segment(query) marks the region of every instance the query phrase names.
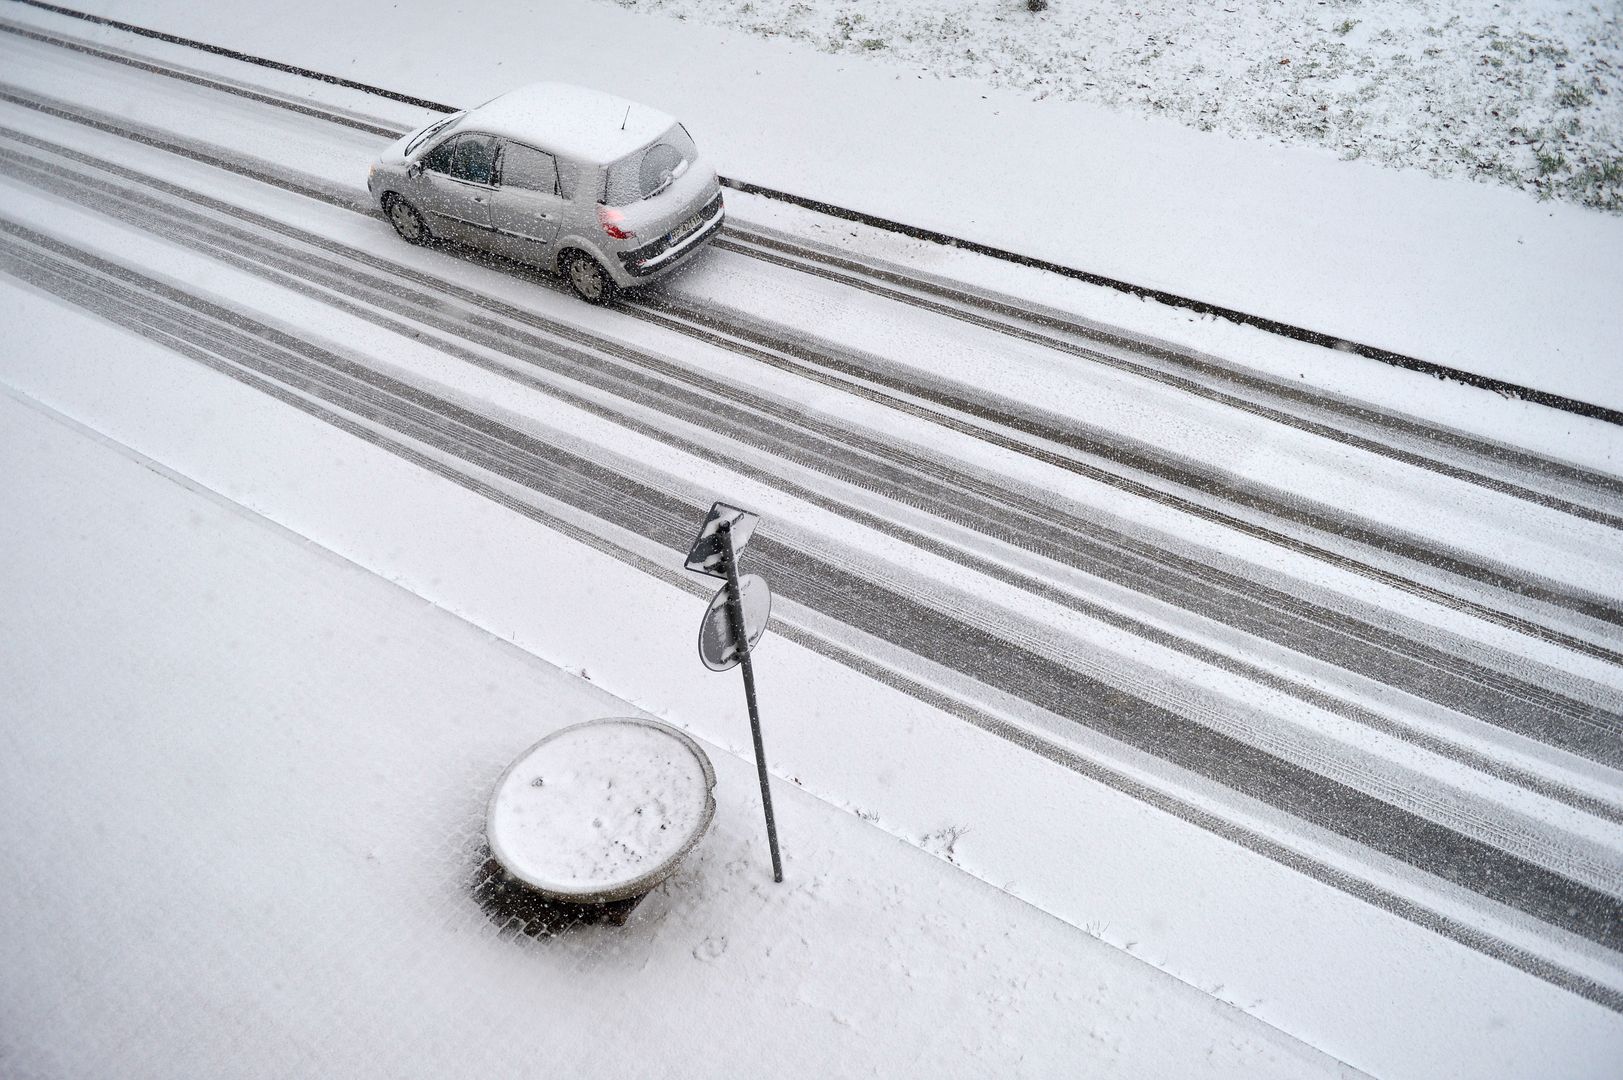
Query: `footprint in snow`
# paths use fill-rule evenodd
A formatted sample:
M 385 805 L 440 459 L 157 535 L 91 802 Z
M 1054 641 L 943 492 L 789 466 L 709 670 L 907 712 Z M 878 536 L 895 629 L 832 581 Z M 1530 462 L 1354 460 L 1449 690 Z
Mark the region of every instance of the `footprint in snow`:
M 705 962 L 714 961 L 724 954 L 728 946 L 727 937 L 708 937 L 693 948 L 692 953 L 695 959 Z

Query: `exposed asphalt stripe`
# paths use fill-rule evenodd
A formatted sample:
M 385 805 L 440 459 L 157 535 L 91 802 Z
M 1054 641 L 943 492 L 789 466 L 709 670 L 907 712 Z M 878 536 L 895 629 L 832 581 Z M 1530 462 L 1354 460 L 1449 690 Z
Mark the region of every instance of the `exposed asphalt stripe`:
M 342 271 L 323 270 L 306 255 L 265 253 L 263 239 L 207 220 L 199 229 L 191 225 L 199 218 L 163 205 L 154 216 L 125 211 L 124 217 L 213 258 L 232 264 L 403 336 L 415 336 L 414 326 L 380 314 L 384 308 L 453 335 L 451 339 L 435 341 L 433 346 L 471 364 L 588 411 L 648 437 L 703 458 L 711 448 L 514 370 L 459 345 L 457 339 L 472 341 L 526 362 L 557 370 L 557 364 L 535 359 L 535 350 L 566 354 L 566 347 L 493 335 L 460 320 L 439 317 L 433 298 L 416 299 Z M 1082 599 L 1034 577 L 944 543 L 784 478 L 779 474 L 736 460 L 733 469 L 830 511 L 1136 635 L 1418 745 L 1456 761 L 1610 820 L 1623 823 L 1623 809 L 1388 719 L 1356 705 L 1281 678 L 1276 674 Z M 614 395 L 669 413 L 668 403 L 609 380 L 597 380 Z M 599 360 L 579 353 L 578 366 L 560 373 L 590 383 Z M 744 431 L 731 436 L 758 446 L 761 440 Z M 362 303 L 351 303 L 334 292 L 356 296 Z M 109 183 L 101 199 L 116 199 Z M 11 160 L 10 152 L 0 151 L 0 160 Z
M 911 652 L 957 670 L 1129 745 L 1426 871 L 1510 905 L 1612 949 L 1623 948 L 1623 901 L 1589 888 L 1298 766 L 1045 658 L 1022 652 L 1014 663 L 1009 645 L 992 635 L 913 602 L 845 570 L 823 564 L 766 536 L 754 541 L 776 587 L 799 602 L 828 613 Z
M 203 42 L 36 0 L 13 0 L 19 3 L 90 23 L 109 27 L 143 37 L 190 48 L 239 61 L 363 92 L 390 100 L 447 113 L 458 111 L 456 107 L 413 96 L 402 94 L 379 87 Z
M 0 21 L 0 31 L 122 65 L 240 97 L 369 133 L 394 139 L 406 133 L 409 129 L 391 127 L 349 116 L 331 108 L 315 107 L 291 99 L 262 92 L 174 67 L 149 61 L 127 54 L 102 49 L 89 44 L 55 36 L 12 23 Z
M 747 396 L 749 411 L 730 410 L 733 437 L 827 473 L 842 457 L 857 470 L 848 480 L 1102 577 L 1111 579 L 1336 664 L 1398 686 L 1532 737 L 1599 759 L 1617 756 L 1619 723 L 1613 715 L 1350 620 L 1325 623 L 1326 614 L 1284 593 L 1276 594 L 1239 579 L 1216 577 L 1199 563 L 1172 564 L 1173 573 L 1195 580 L 1193 589 L 1163 580 L 1170 555 L 1145 544 L 1122 550 L 1122 539 L 1085 522 L 1062 522 L 1070 531 L 1052 526 L 1053 509 L 1030 501 L 1013 507 L 1031 524 L 1011 531 L 1009 495 L 930 460 L 902 455 L 898 460 L 921 473 L 939 475 L 951 486 L 927 495 L 910 474 L 874 475 L 867 463 L 844 454 L 847 445 L 880 459 L 898 456 L 893 447 L 831 424 L 818 429 L 810 420 L 767 399 Z M 740 396 L 736 388 L 699 377 L 659 360 L 573 330 L 574 339 L 710 393 L 717 397 L 687 397 L 686 418 L 711 425 L 718 419 L 719 397 Z M 675 416 L 678 388 L 666 382 L 631 384 L 598 370 L 601 360 L 579 357 L 565 375 Z M 461 336 L 470 332 L 464 324 L 443 320 L 431 298 L 418 307 L 401 304 L 397 278 L 372 281 L 368 300 Z M 63 154 L 194 201 L 198 198 L 153 178 L 70 150 Z M 221 223 L 208 223 L 231 236 L 231 245 L 204 245 L 202 250 L 218 258 L 233 244 L 245 252 L 265 241 Z M 761 442 L 761 424 L 769 419 L 811 430 L 827 442 L 808 445 L 792 431 Z M 557 349 L 555 343 L 518 336 L 494 326 L 505 338 L 484 340 L 493 348 Z M 325 284 L 340 291 L 364 282 L 344 267 L 329 272 Z M 1090 562 L 1077 540 L 1079 532 L 1107 545 Z M 310 275 L 315 266 L 307 257 L 293 252 L 283 267 Z M 559 329 L 522 311 L 506 314 L 549 331 Z M 1214 610 L 1214 596 L 1238 605 L 1239 616 Z M 299 231 L 263 219 L 260 225 L 298 238 Z M 357 260 L 365 257 L 327 241 L 322 246 Z M 983 496 L 1001 500 L 980 511 L 961 504 L 981 505 Z M 1134 556 L 1148 564 L 1145 570 L 1133 570 Z M 227 204 L 215 204 L 219 212 L 239 213 Z M 963 552 L 949 556 L 965 564 Z M 445 285 L 424 277 L 430 287 Z
M 661 308 L 666 328 L 730 351 L 747 352 L 755 358 L 985 442 L 1214 523 L 1498 625 L 1616 665 L 1623 665 L 1623 652 L 1499 610 L 1253 522 L 1170 491 L 1148 485 L 1129 476 L 1105 470 L 1079 458 L 1046 449 L 959 418 L 957 408 L 949 401 L 943 403 L 949 411 L 941 412 L 874 389 L 866 381 L 878 382 L 864 366 L 847 369 L 827 357 L 814 354 L 809 358 L 758 349 L 731 336 L 736 332 L 726 323 L 717 322 L 713 330 L 702 325 L 703 313 L 689 323 Z M 891 379 L 887 385 L 905 395 L 924 397 L 917 383 Z M 643 304 L 643 313 L 656 310 L 649 304 Z
M 1349 352 L 1395 366 L 1443 378 L 1615 424 L 1623 424 L 1622 411 L 1459 369 L 1268 318 L 987 245 L 723 175 L 720 180 L 726 187 L 882 230 L 1028 267 L 1202 314 L 1209 314 L 1294 340 Z M 35 0 L 13 0 L 40 9 L 154 39 L 372 94 L 383 98 L 448 113 L 460 108 L 171 34 Z
M 312 178 L 297 172 L 280 168 L 270 162 L 245 158 L 234 160 L 219 156 L 208 144 L 166 136 L 132 122 L 28 92 L 0 82 L 0 100 L 25 108 L 110 134 L 342 208 L 375 217 L 369 200 L 362 198 L 353 190 L 335 185 L 311 182 Z
M 1067 747 L 1035 737 L 1030 732 L 879 663 L 868 656 L 774 619 L 772 628 L 805 647 L 1044 758 L 1064 768 L 1102 784 L 1357 899 L 1613 1011 L 1623 1014 L 1623 992 L 1556 964 L 1543 957 L 1289 847 L 1272 838 L 1225 819 L 1143 783 Z
M 1184 377 L 1088 349 L 1049 335 L 1024 331 L 1001 320 L 975 316 L 969 308 L 989 310 L 1116 344 L 1139 354 L 1151 352 L 1185 366 L 1222 372 L 1224 379 L 1336 414 L 1331 398 L 1309 394 L 1296 387 L 1204 361 L 1188 353 L 1153 346 L 1069 320 L 1057 323 L 1050 317 L 963 289 L 955 289 L 916 277 L 910 277 L 739 228 L 734 223 L 718 246 L 752 257 L 823 276 L 893 299 L 1125 370 L 1304 430 L 1614 527 L 1623 527 L 1623 519 L 1561 498 L 1416 454 L 1202 385 Z M 8 23 L 0 23 L 2 31 L 389 138 L 407 134 L 408 128 L 378 124 L 180 69 Z M 1356 413 L 1359 419 L 1421 438 L 1436 439 L 1437 429 L 1360 405 L 1339 409 L 1343 422 Z M 1564 471 L 1618 490 L 1619 480 L 1524 453 L 1515 457 L 1533 460 L 1536 472 Z M 1473 453 L 1496 458 L 1512 449 L 1471 439 Z M 945 305 L 924 301 L 907 289 L 942 296 L 953 302 Z M 763 255 L 762 247 L 779 251 L 793 257 Z M 903 289 L 885 288 L 870 278 L 901 285 Z
M 752 543 L 753 562 L 770 571 L 784 597 L 976 679 L 1276 808 L 1612 950 L 1623 950 L 1623 898 L 1614 897 L 1288 762 L 1057 663 L 1018 648 L 980 629 L 765 534 Z M 179 314 L 162 313 L 184 329 L 210 329 L 212 342 L 235 346 L 241 362 L 368 418 L 399 430 L 602 519 L 631 529 L 675 553 L 685 548 L 698 507 L 595 462 L 316 345 L 15 223 L 0 220 L 0 230 L 101 277 L 103 293 L 136 289 Z
M 1622 530 L 1623 516 L 1410 450 L 1250 398 L 1192 376 L 1191 370 L 1211 379 L 1221 368 L 1159 347 L 1152 354 L 1172 361 L 1191 371 L 1165 370 L 1141 359 L 1152 351 L 1141 343 L 1130 347 L 1122 337 L 1116 340 L 1138 356 L 1116 356 L 1051 333 L 1010 322 L 1010 318 L 1053 325 L 1051 319 L 982 298 L 976 294 L 868 267 L 861 263 L 743 230 L 735 224 L 714 244 L 718 248 L 866 291 L 871 294 L 1159 383 L 1240 411 L 1412 466 Z M 1286 397 L 1286 389 L 1256 377 L 1244 381 L 1225 372 L 1219 381 L 1277 398 Z M 1399 432 L 1423 438 L 1430 431 L 1412 421 L 1405 425 L 1388 416 L 1383 428 L 1388 437 Z M 1334 399 L 1298 393 L 1291 400 L 1320 412 L 1336 412 Z M 1065 331 L 1094 338 L 1102 337 L 1079 326 L 1064 326 Z M 1497 455 L 1498 447 L 1478 441 L 1479 453 Z M 1335 417 L 1344 424 L 1355 419 L 1348 408 Z M 1623 481 L 1604 477 L 1617 492 L 1623 492 Z M 917 292 L 943 296 L 948 302 L 934 300 Z M 984 311 L 997 311 L 1003 318 L 988 316 Z
M 1623 766 L 1623 718 L 1481 666 L 1417 641 L 1397 637 L 1365 623 L 1318 609 L 1282 591 L 1205 566 L 959 472 L 936 460 L 897 451 L 856 431 L 824 423 L 786 408 L 756 401 L 752 408 L 823 436 L 830 446 L 846 446 L 903 463 L 915 473 L 903 479 L 904 488 L 874 486 L 860 477 L 844 477 L 892 498 L 1047 558 L 1441 704 L 1461 712 L 1610 765 Z M 809 458 L 785 444 L 768 448 L 824 472 L 835 451 L 823 450 L 820 458 Z M 713 426 L 726 418 L 724 410 L 711 405 L 707 414 Z M 746 433 L 733 432 L 733 437 L 751 441 Z
M 917 415 L 1049 463 L 1224 524 L 1303 553 L 1518 630 L 1536 626 L 1533 635 L 1611 662 L 1623 664 L 1623 654 L 1574 636 L 1509 615 L 1402 576 L 1383 571 L 1169 493 L 1006 438 L 974 425 L 956 424 L 936 413 L 911 409 Z M 51 115 L 172 152 L 347 209 L 373 216 L 372 206 L 345 189 L 312 185 L 297 174 L 285 175 L 264 161 L 247 164 L 228 160 L 195 145 L 185 145 L 114 118 L 41 98 L 0 91 L 0 97 Z M 1623 626 L 1623 612 L 1607 602 L 1549 589 L 1520 575 L 1478 568 L 1490 584 Z M 1475 565 L 1440 552 L 1427 551 L 1422 561 L 1439 569 L 1459 571 Z M 1112 460 L 1117 441 L 1100 436 L 1077 448 Z M 1303 515 L 1288 504 L 1260 496 L 1259 512 Z M 952 394 L 937 395 L 948 408 L 975 414 L 979 406 Z M 1194 486 L 1218 497 L 1244 495 L 1224 490 L 1231 485 L 1218 475 L 1209 487 Z M 869 391 L 853 390 L 902 410 L 910 407 L 894 399 L 876 397 Z M 920 384 L 891 382 L 905 392 L 929 395 Z M 628 309 L 652 320 L 654 310 L 645 303 Z M 714 344 L 737 351 L 738 346 L 722 338 L 711 338 Z M 667 318 L 670 327 L 692 334 Z M 1361 541 L 1357 530 L 1346 538 Z M 722 325 L 726 333 L 738 333 L 733 327 Z M 1370 533 L 1370 539 L 1379 539 L 1386 534 Z M 1041 424 L 1029 434 L 1043 434 Z M 814 356 L 808 363 L 828 362 Z M 1019 417 L 1009 420 L 1020 429 Z
M 721 241 L 718 246 L 806 272 L 817 273 L 904 303 L 908 303 L 1148 377 L 1291 426 L 1392 457 L 1425 468 L 1615 527 L 1623 527 L 1623 520 L 1582 505 L 1403 450 L 1203 386 L 1188 379 L 1088 349 L 1054 337 L 1021 330 L 1002 321 L 973 315 L 967 308 L 999 309 L 1018 318 L 1050 323 L 1047 318 L 959 290 L 877 269 L 809 248 L 738 229 L 735 224 L 728 233 L 740 243 Z M 0 30 L 38 41 L 393 139 L 407 132 L 408 128 L 381 125 L 226 82 L 12 24 L 0 23 Z M 877 278 L 952 299 L 952 305 L 930 303 L 902 289 L 888 289 L 864 278 Z M 1067 322 L 1066 330 L 1110 339 L 1142 353 L 1145 345 Z M 1267 388 L 1271 394 L 1295 394 L 1312 406 L 1324 407 L 1325 398 L 1314 399 L 1287 385 L 1274 383 Z M 1184 364 L 1200 364 L 1186 355 L 1158 350 Z M 781 250 L 794 258 L 762 254 L 760 247 Z M 1557 467 L 1561 464 L 1540 459 L 1540 468 Z M 821 265 L 816 270 L 806 265 L 808 261 Z M 1254 388 L 1264 380 L 1252 378 Z
M 380 316 L 374 304 L 526 360 L 521 351 L 543 347 L 538 342 L 515 342 L 436 315 L 433 302 L 384 291 L 363 295 L 355 291 L 356 285 L 383 290 L 383 286 L 339 269 L 325 271 L 305 253 L 253 254 L 263 239 L 145 196 L 2 150 L 0 160 L 13 164 L 21 157 L 47 174 L 41 182 L 61 192 L 64 183 L 85 185 L 93 192 L 79 201 L 105 210 L 112 201 L 126 201 L 147 211 L 125 211 L 121 216 L 158 234 L 327 303 L 404 336 L 414 333 L 410 325 Z M 1426 748 L 1467 765 L 1610 820 L 1623 821 L 1623 810 L 1460 746 L 1431 737 L 1355 705 L 1280 678 L 1268 671 L 1078 598 L 1036 578 L 960 550 L 742 462 L 734 462 L 738 470 L 841 515 L 1124 630 Z M 709 448 L 511 370 L 450 341 L 437 342 L 435 346 L 461 359 L 698 456 L 706 455 Z M 563 373 L 587 382 L 598 360 L 583 353 L 574 369 Z M 363 303 L 351 304 L 326 289 L 355 294 Z M 623 398 L 627 387 L 604 380 L 601 384 Z M 641 403 L 657 409 L 664 406 L 655 396 L 641 395 Z
M 1049 742 L 881 664 L 862 653 L 775 618 L 775 627 L 792 640 L 1048 759 L 1346 893 L 1611 1010 L 1623 1014 L 1623 992 L 1553 963 L 1538 955 L 1289 848 L 1269 838 L 1169 796 L 1071 750 Z M 710 591 L 695 581 L 599 537 L 425 453 L 246 370 L 232 362 L 137 320 L 130 328 L 194 360 L 546 526 L 552 528 L 699 598 Z M 5 268 L 86 308 L 122 323 L 117 299 L 95 285 L 75 291 L 72 282 L 39 281 L 34 267 L 7 264 Z
M 1623 498 L 1623 477 L 1598 471 L 1362 401 L 1284 379 L 1174 342 L 1144 337 L 1064 311 L 1032 304 L 1015 297 L 891 266 L 883 262 L 840 253 L 774 233 L 770 234 L 733 222 L 728 235 L 737 247 L 766 247 L 797 260 L 816 261 L 821 267 L 931 296 L 1051 331 L 1066 333 L 1133 353 L 1135 361 L 1160 360 L 1174 365 L 1178 371 L 1332 415 L 1341 420 L 1366 424 L 1391 434 L 1410 437 L 1425 444 L 1462 451 L 1475 458 L 1496 461 L 1534 475 L 1587 488 L 1612 497 Z
M 223 212 L 237 214 L 242 212 L 225 204 L 221 204 L 174 187 L 157 180 L 88 156 L 68 151 L 59 151 L 69 156 L 123 175 L 142 183 L 168 188 L 181 197 L 187 198 L 192 201 L 213 202 Z M 261 219 L 257 222 L 263 227 L 295 237 L 322 246 L 351 258 L 365 258 L 355 253 L 341 247 L 278 224 L 267 219 Z M 559 326 L 547 324 L 536 324 L 551 332 L 567 332 L 576 340 L 582 341 L 602 347 L 600 342 L 594 342 L 590 335 L 586 335 L 576 330 L 565 331 Z M 535 324 L 534 317 L 522 312 L 507 311 L 508 316 Z M 374 260 L 369 262 L 396 273 L 402 272 L 400 267 Z M 492 306 L 489 301 L 474 294 L 467 294 L 463 298 L 488 306 Z M 28 136 L 21 139 L 30 144 L 38 144 L 43 148 L 50 149 L 52 145 Z M 436 279 L 423 279 L 430 287 L 447 288 L 447 283 Z M 1345 666 L 1345 662 L 1331 657 L 1332 661 Z M 247 215 L 254 218 L 258 215 Z
M 1610 599 L 1429 542 L 1424 536 L 1337 511 L 1327 504 L 1296 496 L 1074 418 L 1057 416 L 1038 407 L 979 394 L 948 378 L 916 372 L 775 325 L 753 326 L 740 317 L 720 315 L 678 297 L 664 296 L 638 305 L 674 316 L 665 325 L 693 336 L 681 320 L 943 406 L 959 414 L 1017 432 L 1284 521 L 1333 536 L 1446 573 L 1617 626 L 1623 626 L 1623 608 Z M 1016 442 L 1026 457 L 1037 456 L 1034 449 Z

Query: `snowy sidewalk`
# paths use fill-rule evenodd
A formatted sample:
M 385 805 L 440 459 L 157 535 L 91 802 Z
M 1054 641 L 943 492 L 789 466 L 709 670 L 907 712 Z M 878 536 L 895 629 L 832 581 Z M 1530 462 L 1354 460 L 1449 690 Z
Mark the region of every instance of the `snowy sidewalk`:
M 0 399 L 6 529 L 0 532 L 0 588 L 6 596 L 0 674 L 9 708 L 0 771 L 6 874 L 0 877 L 0 1059 L 8 1076 L 390 1076 L 502 1076 L 543 1065 L 553 1075 L 1344 1076 L 1344 1068 L 1224 1004 L 785 784 L 776 792 L 789 880 L 771 885 L 750 763 L 711 746 L 719 776 L 717 824 L 669 886 L 649 897 L 624 930 L 593 928 L 546 942 L 498 932 L 468 895 L 489 788 L 511 757 L 545 731 L 587 717 L 634 713 L 633 707 L 60 417 L 4 394 Z

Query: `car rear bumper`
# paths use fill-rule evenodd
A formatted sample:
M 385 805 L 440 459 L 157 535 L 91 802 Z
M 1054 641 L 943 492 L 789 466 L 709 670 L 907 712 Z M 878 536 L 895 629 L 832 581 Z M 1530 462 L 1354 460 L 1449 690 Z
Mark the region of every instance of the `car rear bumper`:
M 617 252 L 621 270 L 632 279 L 645 280 L 669 271 L 695 253 L 719 232 L 724 222 L 725 211 L 720 192 L 702 211 L 708 217 L 692 232 L 673 244 L 668 236 L 635 250 Z

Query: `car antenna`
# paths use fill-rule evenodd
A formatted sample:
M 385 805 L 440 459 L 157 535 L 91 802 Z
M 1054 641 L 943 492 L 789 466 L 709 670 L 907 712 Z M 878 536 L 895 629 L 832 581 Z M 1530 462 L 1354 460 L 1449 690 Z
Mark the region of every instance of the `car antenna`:
M 625 117 L 623 117 L 621 129 L 623 131 L 625 130 L 625 126 L 627 122 L 629 117 L 629 112 L 631 107 L 629 104 L 626 111 Z

